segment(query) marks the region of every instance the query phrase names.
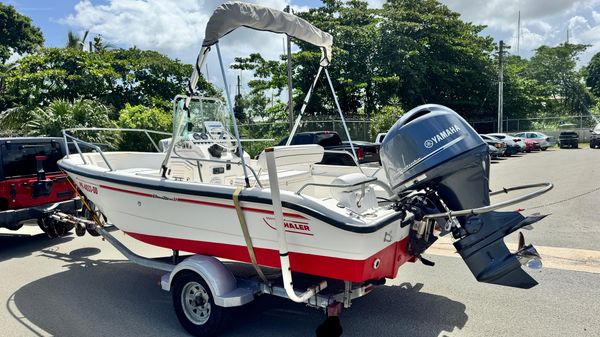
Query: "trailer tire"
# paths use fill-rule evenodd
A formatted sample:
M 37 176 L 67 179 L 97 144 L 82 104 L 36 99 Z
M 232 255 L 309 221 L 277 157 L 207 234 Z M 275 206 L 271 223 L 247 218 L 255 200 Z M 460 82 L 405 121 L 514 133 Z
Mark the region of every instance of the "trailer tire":
M 226 308 L 218 306 L 214 303 L 214 297 L 209 287 L 202 277 L 194 272 L 188 271 L 184 271 L 175 277 L 171 290 L 173 303 L 176 315 L 181 325 L 192 335 L 206 337 L 215 336 L 220 333 L 226 320 L 227 312 Z

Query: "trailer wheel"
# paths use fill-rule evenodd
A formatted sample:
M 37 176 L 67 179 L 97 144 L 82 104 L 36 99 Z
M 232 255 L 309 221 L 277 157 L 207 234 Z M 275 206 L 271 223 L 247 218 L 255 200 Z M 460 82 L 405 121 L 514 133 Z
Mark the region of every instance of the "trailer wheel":
M 213 296 L 207 284 L 197 273 L 191 272 L 184 272 L 175 278 L 171 292 L 173 303 L 177 317 L 182 326 L 192 335 L 205 337 L 216 336 L 221 330 L 228 309 L 215 305 Z

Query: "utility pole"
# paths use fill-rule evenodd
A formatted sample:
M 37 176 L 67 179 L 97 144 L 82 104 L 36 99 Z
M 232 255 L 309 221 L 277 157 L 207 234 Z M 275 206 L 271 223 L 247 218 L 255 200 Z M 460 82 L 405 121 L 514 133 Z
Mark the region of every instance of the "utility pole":
M 520 37 L 521 25 L 520 10 L 518 13 L 518 23 L 517 40 L 517 56 L 520 56 Z
M 289 127 L 290 133 L 294 125 L 293 117 L 293 93 L 292 78 L 291 43 L 291 38 L 287 35 L 287 64 L 288 86 L 288 117 Z M 287 5 L 284 12 L 291 13 L 291 9 L 289 5 Z
M 498 96 L 498 133 L 503 133 L 503 63 L 504 43 L 501 39 L 499 42 L 499 73 Z

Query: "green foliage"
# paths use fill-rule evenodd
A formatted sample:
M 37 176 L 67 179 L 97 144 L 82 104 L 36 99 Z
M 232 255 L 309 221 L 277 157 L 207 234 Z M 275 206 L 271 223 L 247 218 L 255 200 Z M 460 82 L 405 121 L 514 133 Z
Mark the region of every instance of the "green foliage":
M 537 49 L 535 54 L 531 59 L 525 73 L 525 76 L 535 81 L 533 88 L 535 93 L 542 98 L 542 107 L 539 112 L 547 116 L 558 116 L 587 114 L 589 107 L 593 102 L 593 98 L 583 84 L 580 73 L 576 71 L 576 64 L 579 54 L 586 50 L 587 45 L 573 44 L 566 43 L 555 47 L 542 46 Z
M 31 19 L 16 12 L 13 6 L 0 3 L 0 63 L 4 63 L 14 52 L 21 54 L 34 52 L 39 47 L 43 45 L 44 39 L 40 29 L 32 25 Z
M 600 97 L 600 53 L 596 53 L 592 58 L 586 69 L 587 70 L 586 83 L 590 90 L 596 97 Z
M 405 112 L 400 106 L 394 105 L 386 105 L 381 108 L 374 116 L 371 121 L 369 128 L 370 139 L 374 139 L 378 133 L 387 132 L 393 125 Z
M 32 136 L 62 136 L 62 130 L 69 128 L 94 127 L 105 128 L 116 127 L 109 117 L 111 113 L 111 108 L 91 100 L 77 100 L 72 102 L 64 100 L 53 100 L 47 107 L 41 108 L 37 108 L 29 113 L 28 121 L 25 125 L 26 134 Z M 111 133 L 107 132 L 78 131 L 71 134 L 79 138 L 89 142 L 102 144 L 111 148 L 117 148 L 120 141 L 119 137 Z
M 127 103 L 123 109 L 119 113 L 119 119 L 118 124 L 120 128 L 135 129 L 143 129 L 156 131 L 171 132 L 172 126 L 172 116 L 169 114 L 157 108 L 148 108 L 142 105 L 137 105 L 133 106 Z M 124 132 L 122 135 L 121 150 L 134 151 L 153 151 L 154 147 L 146 134 L 139 132 Z M 168 138 L 167 135 L 161 138 Z M 158 139 L 152 138 L 156 141 Z
M 167 112 L 170 108 L 169 102 L 175 95 L 184 93 L 188 78 L 192 70 L 191 65 L 184 65 L 180 61 L 171 59 L 155 51 L 144 51 L 136 48 L 107 50 L 100 52 L 92 53 L 76 48 L 43 48 L 38 53 L 24 57 L 17 61 L 14 67 L 7 71 L 3 79 L 4 90 L 0 94 L 0 111 L 17 106 L 26 106 L 31 107 L 44 106 L 56 99 L 74 100 L 79 99 L 96 99 L 105 104 L 114 106 L 117 111 L 124 107 L 126 103 L 163 107 Z M 199 92 L 214 96 L 219 94 L 215 88 L 201 77 L 199 84 Z M 117 120 L 118 116 L 114 115 L 110 117 Z
M 495 103 L 485 98 L 495 84 L 494 67 L 492 58 L 493 42 L 491 38 L 478 35 L 484 27 L 461 21 L 457 13 L 435 0 L 388 0 L 382 9 L 369 9 L 366 2 L 357 0 L 347 1 L 330 0 L 324 2 L 324 6 L 298 14 L 334 36 L 334 59 L 330 69 L 334 85 L 338 90 L 343 111 L 350 116 L 360 116 L 362 110 L 368 119 L 397 96 L 404 106 L 414 106 L 426 103 L 437 103 L 446 105 L 458 111 L 475 116 L 491 114 Z M 298 78 L 304 91 L 310 86 L 319 55 L 317 48 L 300 43 L 302 51 L 295 55 L 294 62 L 299 63 Z M 316 114 L 322 109 L 332 112 L 333 105 L 324 87 L 316 90 L 314 102 L 308 109 Z

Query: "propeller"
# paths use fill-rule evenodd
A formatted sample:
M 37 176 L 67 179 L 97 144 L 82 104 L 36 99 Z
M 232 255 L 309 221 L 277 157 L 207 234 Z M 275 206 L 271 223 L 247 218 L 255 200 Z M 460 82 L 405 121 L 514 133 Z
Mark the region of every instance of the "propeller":
M 515 255 L 522 265 L 526 265 L 528 268 L 537 270 L 542 268 L 542 263 L 540 254 L 537 251 L 531 244 L 527 245 L 525 243 L 525 239 L 523 233 L 519 232 L 518 250 Z

